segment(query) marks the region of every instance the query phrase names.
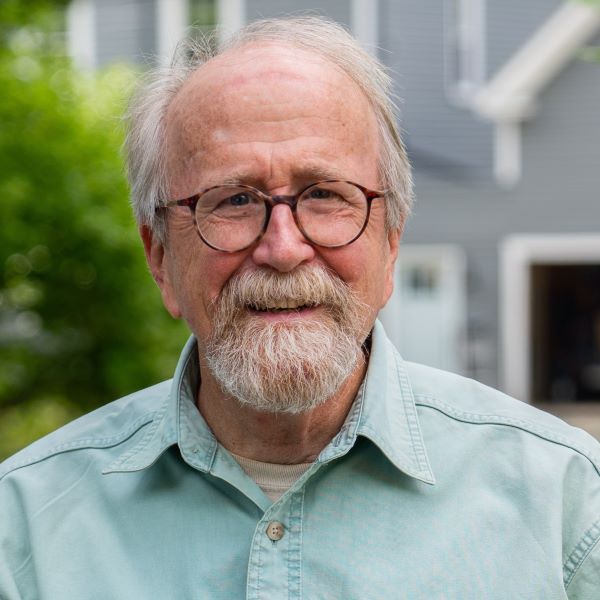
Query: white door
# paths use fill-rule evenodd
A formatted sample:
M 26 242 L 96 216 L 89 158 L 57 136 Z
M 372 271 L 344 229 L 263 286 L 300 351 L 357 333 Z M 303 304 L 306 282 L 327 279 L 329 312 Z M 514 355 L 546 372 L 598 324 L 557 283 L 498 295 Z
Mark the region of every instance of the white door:
M 466 287 L 464 252 L 460 246 L 447 244 L 423 245 L 405 244 L 400 247 L 399 259 L 396 266 L 394 293 L 379 316 L 385 327 L 388 335 L 406 360 L 417 362 L 459 373 L 465 373 Z

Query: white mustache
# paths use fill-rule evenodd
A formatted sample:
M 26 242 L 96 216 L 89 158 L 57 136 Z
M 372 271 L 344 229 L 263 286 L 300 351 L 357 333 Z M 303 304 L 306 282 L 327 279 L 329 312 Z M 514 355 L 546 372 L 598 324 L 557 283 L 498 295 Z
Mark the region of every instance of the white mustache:
M 281 273 L 266 269 L 246 271 L 233 276 L 227 283 L 217 301 L 219 305 L 230 310 L 241 310 L 247 307 L 262 309 L 273 307 L 296 308 L 320 305 L 331 306 L 339 306 L 344 304 L 355 294 L 346 283 L 322 266 L 300 267 L 289 273 Z

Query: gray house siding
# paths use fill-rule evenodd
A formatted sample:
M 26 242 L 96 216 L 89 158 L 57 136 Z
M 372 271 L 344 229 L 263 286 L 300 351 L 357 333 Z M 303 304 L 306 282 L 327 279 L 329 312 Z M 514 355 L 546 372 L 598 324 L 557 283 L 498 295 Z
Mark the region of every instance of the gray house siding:
M 410 243 L 446 242 L 459 244 L 466 250 L 468 265 L 468 335 L 471 346 L 482 352 L 468 368 L 471 374 L 493 385 L 500 385 L 497 371 L 498 357 L 498 245 L 507 235 L 517 233 L 597 233 L 600 228 L 600 153 L 598 146 L 600 123 L 596 117 L 600 99 L 600 66 L 575 60 L 552 83 L 540 98 L 539 111 L 533 120 L 523 125 L 523 177 L 514 190 L 504 191 L 491 184 L 459 182 L 439 177 L 417 167 L 416 178 L 417 202 L 413 216 L 407 225 L 404 241 Z
M 379 0 L 379 58 L 390 68 L 401 103 L 401 123 L 415 172 L 417 203 L 405 231 L 404 242 L 412 244 L 454 243 L 464 249 L 467 260 L 468 343 L 466 373 L 487 383 L 501 386 L 498 370 L 499 330 L 499 244 L 511 233 L 599 232 L 600 226 L 600 122 L 597 108 L 600 104 L 600 66 L 574 59 L 540 95 L 537 115 L 522 126 L 522 178 L 512 190 L 500 189 L 494 182 L 492 172 L 494 157 L 494 124 L 475 117 L 472 111 L 449 98 L 444 71 L 444 0 Z M 102 64 L 125 57 L 138 62 L 155 51 L 155 0 L 95 0 L 98 62 Z M 506 0 L 502 2 L 486 1 L 486 77 L 491 78 L 561 4 L 563 0 Z M 351 0 L 330 0 L 316 5 L 295 0 L 246 0 L 246 20 L 282 15 L 303 13 L 324 14 L 350 27 L 351 21 Z
M 487 58 L 487 72 L 489 77 L 499 70 L 520 46 L 521 47 L 555 10 L 562 4 L 562 0 L 507 0 L 500 2 L 493 0 L 487 0 L 486 5 L 486 28 L 488 33 Z
M 598 231 L 600 227 L 600 123 L 598 116 L 600 101 L 600 66 L 575 59 L 547 89 L 541 99 L 540 110 L 535 119 L 524 127 L 523 161 L 524 173 L 522 189 L 531 195 L 526 215 L 529 228 L 542 225 L 558 227 L 564 231 Z M 543 194 L 533 195 L 535 188 L 541 181 L 544 185 Z
M 325 0 L 315 5 L 311 3 L 300 2 L 297 0 L 247 0 L 246 5 L 246 10 L 247 20 L 252 21 L 258 19 L 278 16 L 303 14 L 324 15 L 330 18 L 348 26 L 351 22 L 350 7 L 350 0 Z
M 94 5 L 95 14 L 97 63 L 99 67 L 118 61 L 132 61 L 143 64 L 152 64 L 156 53 L 156 9 L 154 0 L 95 0 Z
M 402 123 L 405 133 L 406 141 L 415 164 L 423 164 L 453 177 L 473 179 L 490 179 L 492 171 L 492 128 L 489 123 L 476 120 L 469 110 L 449 101 L 445 85 L 444 64 L 444 21 L 443 0 L 420 2 L 413 0 L 380 0 L 379 38 L 381 47 L 380 58 L 392 71 L 396 78 L 398 94 L 401 98 Z

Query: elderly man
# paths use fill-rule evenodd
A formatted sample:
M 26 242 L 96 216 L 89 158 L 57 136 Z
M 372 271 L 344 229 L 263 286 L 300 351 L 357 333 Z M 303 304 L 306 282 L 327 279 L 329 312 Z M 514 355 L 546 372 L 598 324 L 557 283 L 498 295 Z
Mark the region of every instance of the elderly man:
M 474 382 L 400 360 L 375 317 L 390 295 L 400 234 L 410 203 L 410 172 L 395 124 L 385 72 L 341 28 L 322 20 L 307 18 L 254 23 L 214 55 L 197 47 L 183 51 L 179 62 L 144 85 L 132 105 L 128 145 L 133 199 L 150 268 L 170 314 L 186 321 L 193 333 L 172 380 L 114 402 L 52 434 L 6 462 L 0 469 L 0 598 L 4 599 L 294 599 L 596 599 L 600 597 L 600 450 L 583 432 Z

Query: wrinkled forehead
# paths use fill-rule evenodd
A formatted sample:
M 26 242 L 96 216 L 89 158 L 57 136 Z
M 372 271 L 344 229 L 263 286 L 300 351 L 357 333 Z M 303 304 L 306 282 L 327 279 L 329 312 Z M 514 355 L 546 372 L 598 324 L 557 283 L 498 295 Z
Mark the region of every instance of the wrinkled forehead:
M 300 117 L 317 112 L 323 117 L 340 121 L 340 127 L 359 123 L 376 138 L 376 119 L 367 97 L 355 82 L 342 69 L 315 53 L 299 48 L 274 44 L 249 44 L 228 51 L 204 64 L 191 75 L 174 97 L 169 106 L 166 119 L 168 152 L 177 154 L 180 159 L 195 151 L 199 140 L 208 136 L 214 138 L 224 134 L 232 124 L 251 121 L 259 110 L 264 117 L 265 106 L 269 108 L 273 122 L 295 109 Z

